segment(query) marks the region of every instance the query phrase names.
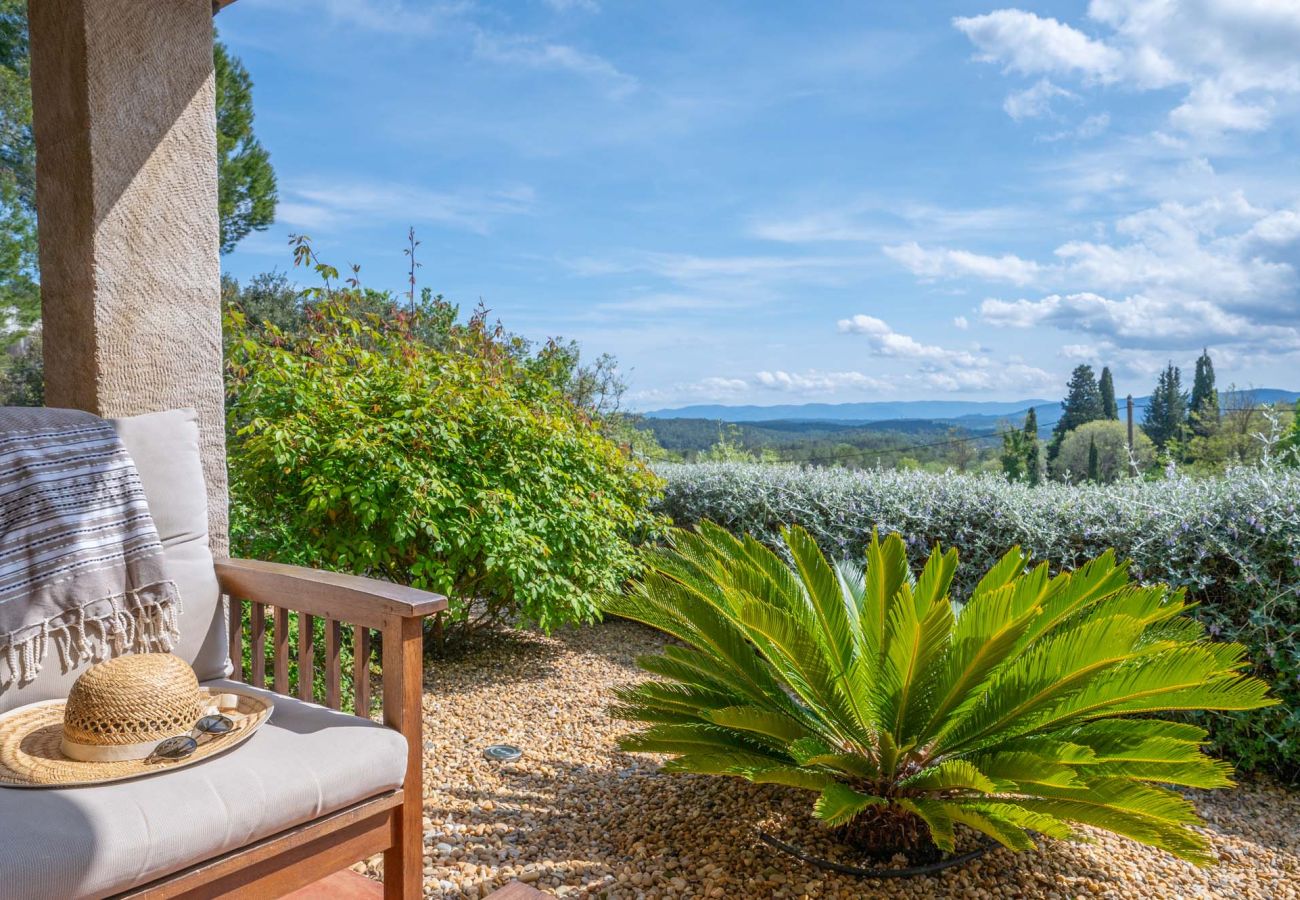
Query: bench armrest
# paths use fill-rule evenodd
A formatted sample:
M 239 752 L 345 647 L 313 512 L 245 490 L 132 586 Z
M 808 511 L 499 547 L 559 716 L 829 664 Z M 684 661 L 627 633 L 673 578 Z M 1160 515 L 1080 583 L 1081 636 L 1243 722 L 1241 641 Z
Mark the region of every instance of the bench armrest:
M 423 618 L 447 609 L 447 599 L 438 594 L 375 579 L 272 562 L 229 558 L 215 560 L 215 570 L 222 592 L 232 596 L 322 617 L 382 629 L 393 618 Z
M 403 801 L 392 823 L 391 846 L 384 852 L 386 897 L 418 897 L 422 878 L 422 756 L 423 618 L 448 609 L 445 596 L 374 579 L 263 561 L 225 558 L 213 562 L 221 591 L 230 596 L 231 650 L 236 663 L 234 678 L 242 680 L 242 605 L 235 600 L 252 600 L 253 684 L 266 686 L 265 636 L 266 606 L 274 607 L 274 689 L 284 691 L 288 685 L 288 634 L 289 610 L 330 620 L 326 633 L 327 705 L 340 709 L 339 622 L 358 626 L 355 635 L 364 651 L 353 660 L 358 667 L 357 708 L 362 716 L 369 713 L 369 628 L 382 633 L 382 699 L 384 724 L 405 736 L 407 745 L 407 765 L 402 789 Z M 303 651 L 313 660 L 312 639 L 300 637 L 300 665 Z M 312 699 L 309 679 L 303 699 Z

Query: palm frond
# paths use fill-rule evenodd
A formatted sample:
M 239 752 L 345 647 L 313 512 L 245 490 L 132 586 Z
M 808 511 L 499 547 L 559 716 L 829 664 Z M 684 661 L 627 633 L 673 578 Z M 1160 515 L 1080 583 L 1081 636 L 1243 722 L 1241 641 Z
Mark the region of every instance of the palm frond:
M 870 806 L 880 805 L 886 802 L 883 798 L 862 793 L 837 782 L 823 789 L 821 795 L 814 805 L 814 814 L 826 824 L 832 826 L 846 824 Z
M 1264 683 L 1247 675 L 1244 648 L 1208 641 L 1202 626 L 1189 618 L 1182 591 L 1134 584 L 1113 552 L 1055 577 L 1015 547 L 981 579 L 967 602 L 956 605 L 948 595 L 957 564 L 955 551 L 936 548 L 915 580 L 901 538 L 871 536 L 862 568 L 849 561 L 830 562 L 805 531 L 792 527 L 783 533 L 789 563 L 755 539 L 706 524 L 646 553 L 644 578 L 606 610 L 651 625 L 681 641 L 638 663 L 661 680 L 617 690 L 611 712 L 637 728 L 620 743 L 628 751 L 666 754 L 665 771 L 740 777 L 817 793 L 813 812 L 831 827 L 911 820 L 904 833 L 927 834 L 939 848 L 953 849 L 957 824 L 974 829 L 1015 850 L 1033 847 L 1029 831 L 1063 839 L 1076 837 L 1075 824 L 1107 829 L 1199 863 L 1210 858 L 1191 803 L 1161 784 L 1216 789 L 1231 785 L 1231 767 L 1206 755 L 1204 728 L 1151 717 L 1168 710 L 1255 708 L 1273 703 Z

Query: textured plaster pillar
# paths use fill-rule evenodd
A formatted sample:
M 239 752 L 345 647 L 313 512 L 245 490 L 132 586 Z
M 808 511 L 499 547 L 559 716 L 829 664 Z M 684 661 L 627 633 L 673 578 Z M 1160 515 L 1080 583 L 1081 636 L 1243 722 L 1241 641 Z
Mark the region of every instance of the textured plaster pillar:
M 199 411 L 213 550 L 223 554 L 227 545 L 227 482 L 224 451 L 219 245 L 211 0 L 29 0 L 46 390 L 46 405 L 79 408 L 110 417 L 191 406 Z

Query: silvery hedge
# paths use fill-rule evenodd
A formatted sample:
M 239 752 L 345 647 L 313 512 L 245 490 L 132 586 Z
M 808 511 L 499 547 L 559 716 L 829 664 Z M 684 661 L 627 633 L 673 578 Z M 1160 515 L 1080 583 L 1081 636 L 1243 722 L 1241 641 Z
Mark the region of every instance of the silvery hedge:
M 895 470 L 856 470 L 749 464 L 717 463 L 657 467 L 666 484 L 661 510 L 681 526 L 707 519 L 774 544 L 781 526 L 797 522 L 812 532 L 828 554 L 858 557 L 873 528 L 902 535 L 917 565 L 935 542 L 959 548 L 966 575 L 983 572 L 1014 544 L 1057 569 L 1076 566 L 1112 547 L 1130 561 L 1136 578 L 1185 587 L 1214 634 L 1246 642 L 1258 667 L 1285 701 L 1284 706 L 1213 724 L 1220 747 L 1246 768 L 1267 767 L 1292 775 L 1300 774 L 1300 469 L 1242 468 L 1216 478 L 1193 478 L 1174 474 L 1157 481 L 1129 480 L 1108 485 L 1018 484 L 996 475 L 936 474 Z M 958 595 L 974 585 L 957 584 Z

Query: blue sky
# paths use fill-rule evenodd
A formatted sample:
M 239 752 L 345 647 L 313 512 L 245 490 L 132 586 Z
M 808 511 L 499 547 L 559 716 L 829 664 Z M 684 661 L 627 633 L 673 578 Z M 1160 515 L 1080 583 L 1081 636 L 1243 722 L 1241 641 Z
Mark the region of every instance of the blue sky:
M 1203 345 L 1211 347 L 1221 383 L 1300 388 L 1300 53 L 1300 6 L 1287 0 L 1112 0 L 999 7 L 996 3 L 619 2 L 602 0 L 436 3 L 394 0 L 241 0 L 216 17 L 221 35 L 255 78 L 256 127 L 280 175 L 281 203 L 276 225 L 247 239 L 223 263 L 236 278 L 291 265 L 286 236 L 306 232 L 333 264 L 360 263 L 365 284 L 404 290 L 406 227 L 418 230 L 422 282 L 468 308 L 481 299 L 511 329 L 532 337 L 576 337 L 588 354 L 615 353 L 627 374 L 634 409 L 685 404 L 1059 396 L 1074 364 L 1111 365 L 1120 392 L 1146 393 L 1167 359 L 1188 368 Z

